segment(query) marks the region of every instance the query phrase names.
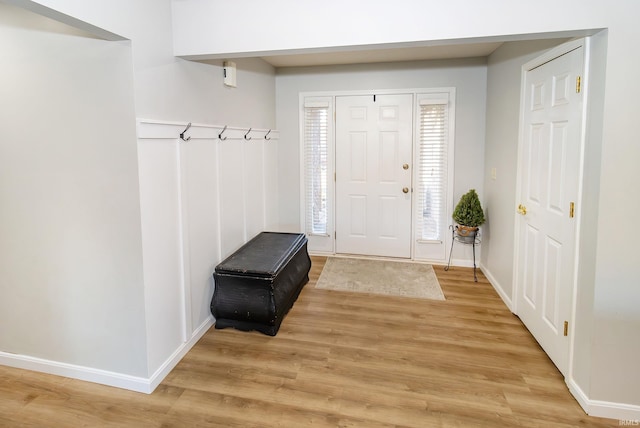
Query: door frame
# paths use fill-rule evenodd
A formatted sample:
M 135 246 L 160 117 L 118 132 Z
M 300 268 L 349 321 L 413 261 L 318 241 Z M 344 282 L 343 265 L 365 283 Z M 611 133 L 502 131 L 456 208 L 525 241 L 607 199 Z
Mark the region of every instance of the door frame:
M 567 42 L 555 47 L 523 65 L 521 69 L 521 82 L 519 120 L 519 131 L 515 202 L 520 201 L 522 197 L 522 173 L 525 161 L 524 156 L 524 146 L 526 129 L 524 122 L 525 112 L 526 78 L 528 72 L 578 48 L 583 47 L 583 66 L 581 84 L 581 91 L 583 95 L 579 149 L 578 184 L 578 190 L 576 200 L 576 231 L 573 264 L 570 317 L 568 334 L 569 340 L 569 351 L 565 380 L 573 379 L 577 290 L 579 259 L 582 203 L 584 182 L 584 164 L 587 128 L 587 118 L 589 94 L 589 75 L 590 41 L 589 37 Z M 521 217 L 518 213 L 514 203 L 514 251 L 512 284 L 514 284 L 512 299 L 512 312 L 518 316 L 518 302 L 521 291 L 518 282 L 518 264 L 520 248 L 519 222 Z
M 449 125 L 449 147 L 450 167 L 448 173 L 448 186 L 450 190 L 446 204 L 449 219 L 453 210 L 453 189 L 454 165 L 453 158 L 455 143 L 456 87 L 431 87 L 426 88 L 348 90 L 299 92 L 299 166 L 300 188 L 299 210 L 301 231 L 306 231 L 306 205 L 304 160 L 304 124 L 302 118 L 304 118 L 304 107 L 306 98 L 331 98 L 330 113 L 333 117 L 330 128 L 331 135 L 329 153 L 328 176 L 334 178 L 329 180 L 328 186 L 329 208 L 331 219 L 329 223 L 335 229 L 336 210 L 335 199 L 335 160 L 335 98 L 340 96 L 392 95 L 409 94 L 413 95 L 412 152 L 413 171 L 411 176 L 413 192 L 417 177 L 415 168 L 417 144 L 418 139 L 416 122 L 416 112 L 419 95 L 432 94 L 447 94 L 450 112 Z M 452 234 L 444 232 L 444 241 L 433 242 L 443 246 L 443 259 L 433 257 L 434 252 L 424 248 L 432 245 L 428 242 L 416 242 L 415 232 L 416 230 L 415 217 L 417 198 L 412 196 L 410 260 L 417 260 L 436 263 L 446 263 L 446 251 L 451 247 Z M 308 236 L 310 247 L 310 252 L 326 255 L 336 255 L 335 231 L 320 236 Z M 311 247 L 312 243 L 320 249 L 314 251 Z M 440 254 L 438 250 L 434 253 Z

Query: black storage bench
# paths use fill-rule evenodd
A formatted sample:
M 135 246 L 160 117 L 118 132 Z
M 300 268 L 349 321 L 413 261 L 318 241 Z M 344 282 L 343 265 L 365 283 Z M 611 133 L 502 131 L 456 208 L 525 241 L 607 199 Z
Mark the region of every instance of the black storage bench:
M 303 234 L 267 232 L 261 232 L 216 267 L 214 274 L 215 287 L 211 307 L 211 311 L 216 320 L 215 328 L 219 329 L 229 327 L 247 331 L 256 330 L 268 335 L 275 336 L 285 315 L 293 305 L 303 287 L 307 283 L 311 262 L 307 252 L 307 237 Z

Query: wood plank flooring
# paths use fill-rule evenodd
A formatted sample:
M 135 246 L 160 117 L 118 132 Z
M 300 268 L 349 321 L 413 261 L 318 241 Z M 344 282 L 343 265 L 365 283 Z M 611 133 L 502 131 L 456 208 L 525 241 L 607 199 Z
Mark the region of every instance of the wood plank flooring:
M 326 259 L 314 256 L 311 277 L 276 337 L 227 329 L 211 329 L 175 368 L 153 394 L 147 395 L 79 381 L 0 366 L 0 427 L 75 427 L 79 426 L 160 427 L 498 427 L 617 427 L 619 421 L 588 417 L 569 393 L 560 374 L 517 318 L 511 314 L 482 274 L 474 284 L 471 269 L 434 267 L 447 300 L 443 302 L 321 290 L 313 288 Z

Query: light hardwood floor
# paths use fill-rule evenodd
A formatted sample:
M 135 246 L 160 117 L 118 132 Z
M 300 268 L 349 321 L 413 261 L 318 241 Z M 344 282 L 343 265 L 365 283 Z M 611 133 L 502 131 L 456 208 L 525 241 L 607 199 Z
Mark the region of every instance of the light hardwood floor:
M 618 426 L 618 421 L 588 417 L 568 392 L 562 377 L 517 318 L 510 313 L 482 274 L 475 284 L 470 269 L 454 268 L 445 273 L 442 267 L 434 267 L 447 300 L 442 302 L 320 290 L 313 288 L 326 259 L 314 256 L 310 282 L 284 321 L 276 338 L 228 329 L 211 329 L 175 368 L 153 394 L 147 395 L 69 379 L 0 366 L 0 426 L 68 427 L 87 426 L 178 427 L 204 426 L 219 427 L 520 427 Z

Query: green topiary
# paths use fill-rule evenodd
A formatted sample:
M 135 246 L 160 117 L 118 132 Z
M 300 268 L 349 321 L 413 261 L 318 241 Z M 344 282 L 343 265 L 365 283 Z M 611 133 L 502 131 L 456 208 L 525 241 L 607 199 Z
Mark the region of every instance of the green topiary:
M 471 227 L 477 227 L 484 223 L 485 221 L 484 213 L 478 196 L 474 188 L 465 193 L 461 198 L 453 212 L 452 218 L 460 225 Z

